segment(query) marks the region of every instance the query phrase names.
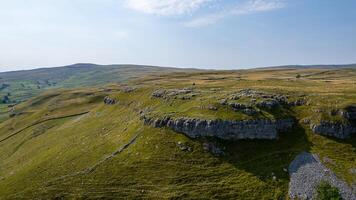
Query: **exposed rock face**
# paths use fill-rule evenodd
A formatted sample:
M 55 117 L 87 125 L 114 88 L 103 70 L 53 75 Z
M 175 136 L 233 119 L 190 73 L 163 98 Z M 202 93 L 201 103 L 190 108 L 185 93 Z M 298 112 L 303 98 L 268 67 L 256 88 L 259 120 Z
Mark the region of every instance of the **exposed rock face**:
M 185 118 L 172 119 L 168 117 L 161 119 L 154 119 L 143 116 L 144 124 L 150 125 L 154 127 L 168 127 L 177 132 L 183 133 L 192 138 L 205 137 L 215 137 L 227 140 L 252 139 L 276 139 L 278 136 L 278 131 L 284 131 L 290 128 L 294 125 L 294 120 L 290 119 L 276 120 L 277 121 L 260 119 L 252 120 L 237 121 L 221 120 L 208 120 Z
M 311 127 L 314 133 L 327 136 L 330 136 L 342 139 L 350 138 L 352 134 L 355 134 L 356 132 L 356 128 L 354 127 L 350 124 L 344 124 L 336 122 L 321 122 L 318 124 L 312 124 Z
M 289 196 L 293 199 L 313 199 L 315 194 L 315 189 L 318 184 L 322 181 L 326 181 L 333 186 L 338 188 L 343 199 L 348 200 L 355 200 L 356 198 L 355 192 L 344 182 L 337 178 L 337 176 L 330 170 L 322 164 L 318 156 L 316 155 L 304 152 L 298 155 L 290 165 L 288 170 L 290 175 Z

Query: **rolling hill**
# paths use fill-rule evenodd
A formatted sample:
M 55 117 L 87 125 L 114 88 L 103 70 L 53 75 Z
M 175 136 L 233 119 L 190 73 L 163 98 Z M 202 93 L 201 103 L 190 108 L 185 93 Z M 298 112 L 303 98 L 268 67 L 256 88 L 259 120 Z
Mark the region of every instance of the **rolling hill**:
M 81 63 L 67 66 L 51 68 L 43 68 L 31 70 L 4 72 L 0 73 L 0 103 L 11 104 L 16 104 L 39 94 L 45 90 L 59 88 L 68 88 L 83 87 L 103 85 L 110 83 L 125 83 L 130 79 L 152 74 L 159 73 L 194 71 L 194 69 L 189 69 L 167 68 L 150 66 L 128 65 L 101 65 Z
M 289 164 L 302 152 L 317 154 L 325 166 L 335 173 L 338 178 L 355 191 L 356 144 L 354 111 L 356 100 L 356 70 L 347 68 L 330 69 L 314 68 L 255 69 L 251 70 L 213 71 L 166 69 L 151 67 L 126 67 L 89 65 L 85 67 L 78 66 L 53 69 L 42 69 L 30 76 L 23 72 L 15 72 L 0 74 L 8 84 L 22 84 L 19 76 L 28 78 L 28 83 L 35 86 L 38 79 L 55 81 L 57 86 L 48 86 L 29 99 L 22 97 L 23 102 L 11 107 L 3 116 L 0 126 L 0 199 L 289 199 L 290 184 Z

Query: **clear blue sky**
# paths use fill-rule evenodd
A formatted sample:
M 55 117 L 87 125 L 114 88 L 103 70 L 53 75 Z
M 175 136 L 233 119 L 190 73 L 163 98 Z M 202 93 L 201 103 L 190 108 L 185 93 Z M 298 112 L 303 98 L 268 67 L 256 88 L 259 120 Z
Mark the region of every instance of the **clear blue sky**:
M 0 71 L 64 65 L 80 62 L 89 62 L 103 64 L 121 63 L 144 64 L 164 66 L 232 69 L 291 64 L 327 64 L 356 63 L 356 0 L 351 0 L 0 0 Z

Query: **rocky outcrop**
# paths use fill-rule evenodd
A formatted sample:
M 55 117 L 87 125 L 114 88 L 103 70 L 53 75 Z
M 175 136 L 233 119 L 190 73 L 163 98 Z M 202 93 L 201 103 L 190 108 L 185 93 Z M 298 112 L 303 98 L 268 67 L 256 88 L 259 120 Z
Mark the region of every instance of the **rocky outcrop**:
M 193 90 L 189 88 L 186 88 L 182 89 L 167 89 L 169 90 L 162 89 L 154 91 L 151 96 L 154 98 L 161 98 L 165 99 L 174 97 L 177 98 L 177 96 L 182 95 L 184 95 L 180 97 L 183 99 L 188 99 L 195 96 L 197 94 L 192 94 L 193 93 Z M 190 94 L 192 95 L 185 96 L 183 96 L 188 94 Z
M 245 120 L 240 121 L 226 120 L 205 120 L 201 119 L 181 118 L 174 119 L 169 117 L 166 117 L 162 119 L 156 119 L 143 116 L 142 117 L 146 125 L 150 125 L 154 127 L 167 127 L 177 132 L 185 134 L 191 138 L 208 137 L 216 137 L 222 139 L 228 140 L 251 139 L 277 139 L 279 131 L 285 131 L 290 128 L 294 125 L 294 119 L 270 120 L 265 119 Z
M 356 133 L 356 127 L 355 127 L 350 124 L 345 124 L 338 122 L 334 122 L 324 121 L 317 124 L 311 124 L 311 129 L 312 129 L 314 133 L 327 136 L 330 136 L 342 139 L 346 139 L 352 137 L 350 136 Z

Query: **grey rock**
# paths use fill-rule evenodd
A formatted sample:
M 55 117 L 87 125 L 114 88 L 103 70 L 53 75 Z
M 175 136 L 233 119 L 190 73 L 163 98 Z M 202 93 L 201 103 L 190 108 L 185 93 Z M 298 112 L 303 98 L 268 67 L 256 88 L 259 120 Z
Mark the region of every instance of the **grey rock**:
M 279 101 L 278 101 L 274 99 L 271 99 L 263 101 L 257 103 L 256 106 L 260 107 L 261 108 L 272 109 L 278 107 L 280 105 Z
M 167 97 L 177 98 L 178 95 L 185 95 L 189 94 L 193 92 L 193 90 L 189 88 L 186 88 L 182 89 L 172 89 L 166 90 L 162 89 L 154 91 L 151 96 L 155 98 L 169 98 Z M 180 97 L 180 99 L 187 100 L 185 99 L 189 99 L 196 95 L 196 94 L 193 95 Z
M 284 131 L 290 128 L 294 125 L 294 120 L 290 119 L 272 120 L 263 119 L 249 120 L 236 121 L 230 120 L 209 120 L 186 118 L 182 118 L 172 119 L 168 117 L 164 117 L 163 119 L 154 119 L 144 116 L 142 118 L 145 124 L 150 125 L 154 127 L 167 127 L 177 132 L 185 134 L 191 138 L 208 137 L 216 137 L 222 139 L 228 140 L 251 139 L 277 139 L 279 131 Z
M 305 99 L 299 99 L 293 102 L 288 102 L 287 104 L 290 106 L 301 106 L 306 104 L 307 103 Z
M 122 90 L 123 92 L 128 93 L 135 91 L 135 88 L 131 87 L 123 87 Z
M 314 133 L 327 136 L 330 136 L 342 139 L 346 139 L 352 137 L 350 136 L 356 133 L 356 128 L 354 127 L 350 124 L 346 124 L 338 122 L 335 122 L 323 121 L 317 124 L 311 124 L 310 126 Z
M 232 95 L 230 98 L 230 100 L 237 100 L 241 98 L 237 95 Z
M 352 168 L 348 171 L 352 174 L 355 174 L 356 176 L 356 168 Z
M 113 105 L 117 103 L 117 100 L 111 98 L 107 96 L 104 98 L 104 103 L 107 105 Z
M 188 144 L 184 143 L 183 143 L 179 141 L 177 144 L 177 145 L 181 151 L 186 151 L 191 152 L 192 150 L 192 149 Z
M 166 94 L 166 90 L 157 90 L 152 93 L 152 97 L 159 98 L 165 97 L 163 96 Z
M 208 108 L 209 110 L 213 110 L 214 111 L 218 110 L 218 108 L 212 105 L 209 105 Z
M 237 110 L 245 109 L 249 107 L 245 105 L 240 103 L 232 102 L 234 103 L 229 103 L 229 106 L 233 107 L 232 108 L 232 109 Z
M 174 96 L 184 94 L 188 94 L 193 92 L 193 90 L 188 88 L 183 88 L 185 89 L 175 89 L 167 90 L 167 95 L 170 96 Z
M 245 108 L 247 109 L 243 109 L 242 112 L 248 115 L 252 115 L 250 116 L 257 114 L 257 111 L 255 109 L 251 108 Z
M 290 180 L 289 189 L 289 195 L 293 200 L 293 198 L 304 199 L 313 199 L 315 196 L 315 191 L 318 184 L 323 181 L 327 182 L 333 186 L 338 188 L 343 199 L 348 200 L 356 200 L 355 192 L 342 180 L 338 179 L 336 175 L 322 164 L 318 156 L 310 153 L 303 152 L 296 157 L 292 162 L 289 167 Z
M 227 99 L 223 99 L 218 102 L 222 105 L 227 105 L 228 102 Z

